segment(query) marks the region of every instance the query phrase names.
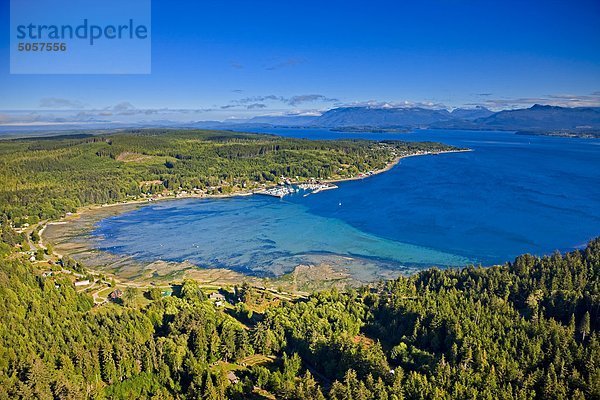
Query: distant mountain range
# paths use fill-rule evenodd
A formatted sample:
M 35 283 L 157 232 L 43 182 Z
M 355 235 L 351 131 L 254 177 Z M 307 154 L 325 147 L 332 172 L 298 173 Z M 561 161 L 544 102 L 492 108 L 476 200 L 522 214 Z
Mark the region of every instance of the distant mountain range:
M 315 124 L 321 116 L 291 116 L 261 116 L 255 117 L 245 121 L 246 123 L 255 124 L 283 125 L 288 126 L 307 126 Z
M 27 126 L 0 126 L 0 135 L 4 136 L 8 133 L 19 134 L 23 132 L 52 130 L 58 131 L 84 129 L 114 129 L 158 127 L 244 130 L 248 131 L 280 127 L 328 128 L 340 131 L 357 132 L 405 132 L 421 128 L 436 129 L 499 130 L 516 131 L 523 134 L 534 134 L 591 137 L 600 137 L 600 107 L 579 107 L 571 108 L 536 104 L 529 108 L 499 111 L 495 112 L 481 106 L 473 108 L 460 108 L 449 111 L 445 109 L 432 109 L 419 107 L 342 107 L 331 109 L 319 115 L 258 116 L 253 118 L 221 121 L 208 121 L 184 122 L 165 120 L 155 120 L 132 123 L 97 122 L 80 124 Z
M 360 107 L 343 107 L 331 109 L 318 116 L 264 116 L 243 120 L 204 123 L 199 121 L 195 126 L 209 128 L 242 128 L 250 129 L 254 127 L 307 127 L 340 128 L 348 127 L 382 128 L 399 128 L 408 129 L 423 128 L 444 129 L 501 130 L 521 131 L 542 134 L 556 134 L 597 135 L 600 130 L 600 107 L 581 107 L 571 108 L 536 104 L 529 108 L 494 112 L 484 107 L 460 108 L 449 111 L 445 109 L 432 109 L 417 107 L 406 108 Z
M 420 108 L 379 108 L 357 107 L 349 107 L 345 108 L 338 108 L 327 111 L 318 118 L 315 123 L 324 127 L 357 126 L 361 125 L 378 127 L 385 126 L 406 126 L 417 127 L 431 124 L 435 122 L 444 121 L 452 119 L 451 114 L 446 110 L 435 110 Z
M 500 111 L 482 119 L 475 120 L 476 123 L 484 125 L 486 127 L 513 130 L 577 130 L 596 129 L 600 128 L 600 107 L 584 107 L 570 108 L 551 106 L 535 105 L 530 108 L 524 109 Z

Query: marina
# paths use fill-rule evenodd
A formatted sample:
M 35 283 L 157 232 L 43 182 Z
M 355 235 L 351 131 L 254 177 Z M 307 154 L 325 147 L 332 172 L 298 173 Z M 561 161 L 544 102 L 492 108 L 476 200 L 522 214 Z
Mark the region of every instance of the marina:
M 311 194 L 315 194 L 324 191 L 328 190 L 337 189 L 339 186 L 329 183 L 303 183 L 296 186 L 289 184 L 283 185 L 254 192 L 255 194 L 264 195 L 281 198 L 301 191 L 308 192 L 304 194 L 304 198 L 305 197 Z
M 381 140 L 442 141 L 454 146 L 474 150 L 434 156 L 406 157 L 393 167 L 366 179 L 357 178 L 342 182 L 308 180 L 279 176 L 276 182 L 249 192 L 250 196 L 231 196 L 226 200 L 219 198 L 194 198 L 152 203 L 144 206 L 115 206 L 112 211 L 97 209 L 108 214 L 92 230 L 88 264 L 93 265 L 98 250 L 149 262 L 159 260 L 236 270 L 240 272 L 279 274 L 292 270 L 298 265 L 319 264 L 321 254 L 336 257 L 352 257 L 353 261 L 346 260 L 349 270 L 362 275 L 364 259 L 379 264 L 378 268 L 422 268 L 429 265 L 458 266 L 470 263 L 486 265 L 501 264 L 521 253 L 548 254 L 555 249 L 568 250 L 578 246 L 597 234 L 598 186 L 588 184 L 597 181 L 596 166 L 598 161 L 597 140 L 516 135 L 510 132 L 436 131 L 420 130 L 411 134 L 369 134 L 366 138 Z M 354 138 L 357 134 L 315 129 L 309 130 L 279 129 L 265 132 L 291 137 L 309 134 L 317 140 Z M 69 225 L 49 225 L 48 229 L 56 235 Z M 73 240 L 88 240 L 78 231 Z M 570 165 L 566 175 L 562 165 Z M 310 196 L 317 189 L 321 195 Z M 568 193 L 577 193 L 565 200 Z M 322 189 L 337 186 L 337 190 Z
M 275 197 L 282 198 L 287 195 L 292 194 L 297 192 L 297 189 L 290 185 L 287 185 L 283 186 L 279 186 L 254 192 L 255 194 L 264 195 Z

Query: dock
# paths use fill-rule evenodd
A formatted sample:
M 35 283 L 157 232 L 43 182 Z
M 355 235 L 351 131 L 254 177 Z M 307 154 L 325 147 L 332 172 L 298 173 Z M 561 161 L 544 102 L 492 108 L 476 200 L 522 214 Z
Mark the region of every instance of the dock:
M 296 191 L 298 190 L 291 186 L 278 186 L 280 187 L 276 187 L 263 190 L 255 192 L 255 194 L 264 195 L 275 197 L 282 198 L 287 195 L 292 194 L 298 192 Z

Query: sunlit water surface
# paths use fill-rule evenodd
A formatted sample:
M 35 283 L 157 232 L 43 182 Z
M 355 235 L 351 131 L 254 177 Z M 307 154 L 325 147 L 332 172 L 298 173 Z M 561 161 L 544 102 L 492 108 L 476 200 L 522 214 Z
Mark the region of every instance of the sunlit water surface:
M 406 267 L 455 266 L 471 263 L 488 265 L 508 261 L 522 253 L 546 254 L 556 250 L 567 250 L 581 246 L 600 232 L 600 140 L 517 135 L 505 132 L 445 131 L 423 130 L 408 134 L 362 134 L 333 132 L 326 130 L 271 129 L 261 131 L 286 136 L 320 139 L 353 138 L 414 140 L 431 140 L 473 149 L 472 152 L 407 158 L 389 172 L 361 180 L 340 183 L 338 189 L 307 196 L 300 194 L 280 199 L 262 196 L 254 196 L 223 199 L 189 199 L 157 203 L 98 222 L 94 233 L 97 248 L 119 254 L 133 255 L 140 260 L 188 261 L 204 267 L 222 267 L 260 275 L 286 273 L 299 264 L 316 262 L 324 255 L 366 260 L 400 270 Z

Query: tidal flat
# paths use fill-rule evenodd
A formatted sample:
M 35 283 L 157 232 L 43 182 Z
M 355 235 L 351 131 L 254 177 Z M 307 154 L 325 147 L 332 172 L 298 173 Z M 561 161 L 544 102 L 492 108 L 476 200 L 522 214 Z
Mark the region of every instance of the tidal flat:
M 433 266 L 452 267 L 503 264 L 522 252 L 540 255 L 576 248 L 599 233 L 600 185 L 595 169 L 600 161 L 599 140 L 516 135 L 510 132 L 418 131 L 402 135 L 403 140 L 438 141 L 463 148 L 473 148 L 471 152 L 405 158 L 388 171 L 369 178 L 338 183 L 339 188 L 304 197 L 301 193 L 280 199 L 255 196 L 226 198 L 182 199 L 140 205 L 118 205 L 85 211 L 77 218 L 68 218 L 66 224 L 49 226 L 45 234 L 59 252 L 71 254 L 90 266 L 128 279 L 171 280 L 193 275 L 209 281 L 220 275 L 234 282 L 242 280 L 275 281 L 292 286 L 309 288 L 321 281 L 340 286 L 389 278 Z M 287 129 L 267 132 L 287 136 L 329 139 L 355 137 L 356 133 Z M 398 139 L 398 135 L 386 134 L 360 134 L 364 139 Z

